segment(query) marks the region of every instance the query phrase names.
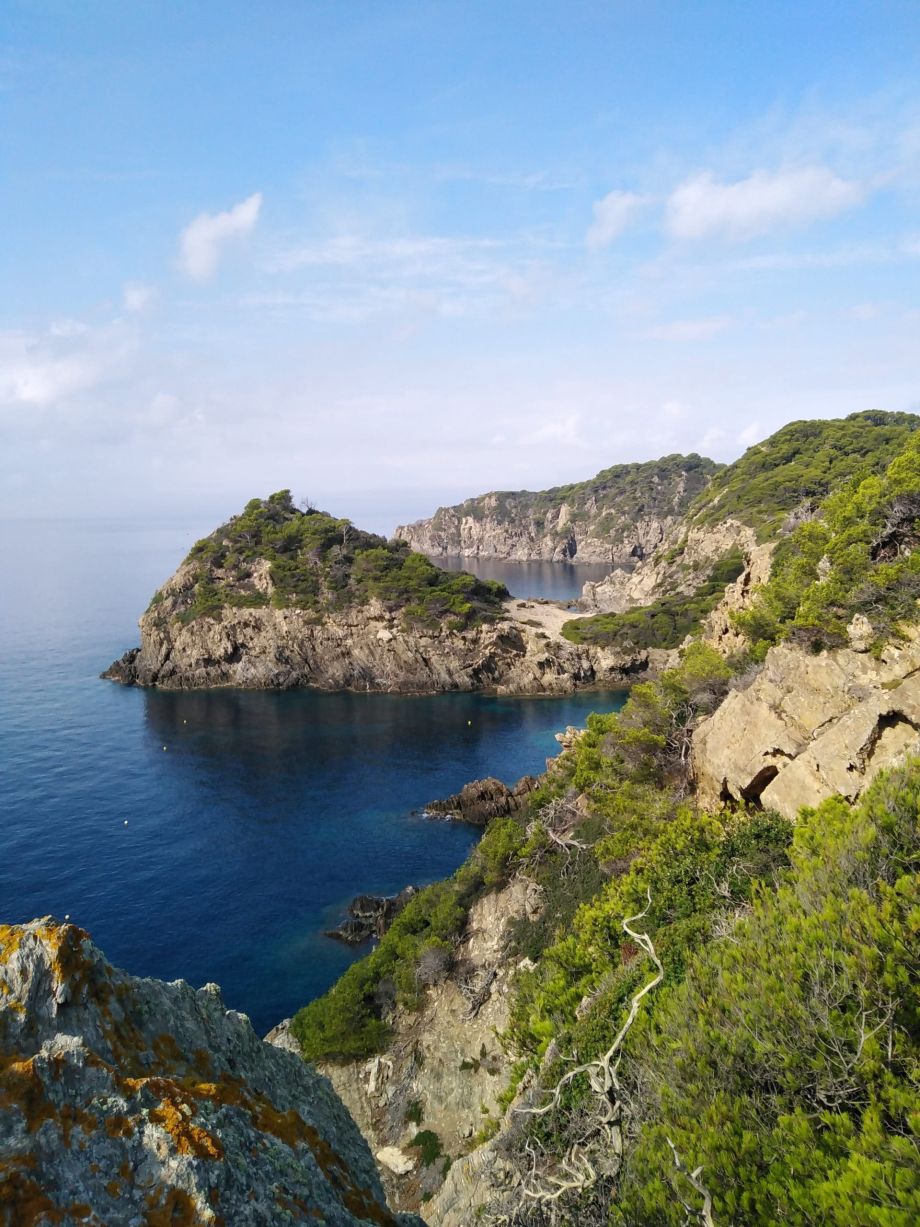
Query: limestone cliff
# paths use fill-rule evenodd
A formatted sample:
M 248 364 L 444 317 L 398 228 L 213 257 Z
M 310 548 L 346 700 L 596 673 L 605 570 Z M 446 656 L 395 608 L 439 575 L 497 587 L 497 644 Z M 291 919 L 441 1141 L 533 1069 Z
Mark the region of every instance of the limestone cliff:
M 813 806 L 834 792 L 854 801 L 879 771 L 920 748 L 920 640 L 916 637 L 885 647 L 878 659 L 865 651 L 871 638 L 855 619 L 851 629 L 851 647 L 812 654 L 784 644 L 771 649 L 762 670 L 745 689 L 731 692 L 716 712 L 697 729 L 693 741 L 693 760 L 698 800 L 704 806 L 750 801 L 794 819 L 802 806 Z
M 456 555 L 527 560 L 602 562 L 624 567 L 655 553 L 671 533 L 692 501 L 721 466 L 694 454 L 688 456 L 672 455 L 653 462 L 615 466 L 586 481 L 542 491 L 495 492 L 439 509 L 433 517 L 397 528 L 395 536 L 430 557 Z
M 321 621 L 301 610 L 224 608 L 215 615 L 185 622 L 169 616 L 169 593 L 184 580 L 179 572 L 162 590 L 167 600 L 140 618 L 141 647 L 130 652 L 102 675 L 119 682 L 172 689 L 193 689 L 228 686 L 258 689 L 288 689 L 300 686 L 406 693 L 489 690 L 501 693 L 564 693 L 580 687 L 621 684 L 647 662 L 640 656 L 572 645 L 556 633 L 526 625 L 507 607 L 502 619 L 458 631 L 446 625 L 409 625 L 379 602 L 328 616 Z
M 422 1225 L 415 1216 L 401 1216 L 389 1211 L 370 1152 L 329 1083 L 299 1059 L 259 1040 L 245 1016 L 226 1010 L 214 984 L 196 991 L 185 983 L 137 979 L 111 967 L 82 930 L 47 918 L 21 926 L 0 926 L 0 1221 L 7 1227 L 39 1227 L 114 1224 L 261 1227 L 317 1221 L 340 1227 L 357 1224 Z

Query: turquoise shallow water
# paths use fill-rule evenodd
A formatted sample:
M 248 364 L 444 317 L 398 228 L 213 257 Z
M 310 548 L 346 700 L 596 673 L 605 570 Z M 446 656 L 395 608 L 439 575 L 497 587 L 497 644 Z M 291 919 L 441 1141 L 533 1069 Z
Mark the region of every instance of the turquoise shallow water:
M 7 581 L 0 612 L 0 920 L 17 922 L 48 912 L 84 925 L 113 961 L 139 974 L 221 983 L 228 1004 L 249 1014 L 262 1031 L 326 988 L 355 955 L 321 934 L 353 894 L 430 881 L 453 871 L 475 840 L 476 832 L 462 825 L 425 820 L 411 811 L 479 776 L 494 774 L 510 781 L 541 768 L 557 747 L 553 732 L 595 710 L 618 707 L 622 696 L 610 692 L 550 700 L 448 695 L 423 698 L 302 692 L 275 694 L 232 691 L 174 694 L 126 689 L 98 680 L 97 673 L 137 639 L 136 618 L 154 589 L 208 526 L 157 526 L 110 523 L 7 525 L 0 526 L 0 565 Z

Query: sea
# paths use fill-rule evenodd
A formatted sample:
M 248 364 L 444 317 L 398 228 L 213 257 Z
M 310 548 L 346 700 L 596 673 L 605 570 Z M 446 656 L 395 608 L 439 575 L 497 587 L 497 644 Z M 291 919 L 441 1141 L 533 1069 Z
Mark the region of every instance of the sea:
M 324 936 L 356 893 L 391 893 L 449 875 L 462 862 L 480 833 L 464 824 L 423 817 L 424 803 L 454 793 L 469 780 L 493 774 L 509 782 L 544 769 L 546 757 L 558 751 L 554 732 L 623 704 L 620 692 L 596 692 L 558 698 L 511 698 L 477 695 L 405 697 L 311 691 L 170 693 L 127 688 L 99 679 L 99 672 L 139 639 L 136 624 L 151 595 L 209 525 L 96 520 L 3 522 L 0 531 L 0 923 L 16 923 L 47 914 L 83 925 L 112 962 L 139 975 L 221 985 L 227 1006 L 247 1013 L 260 1034 L 322 992 L 363 952 Z M 586 579 L 599 578 L 604 569 L 564 564 L 502 564 L 489 560 L 480 573 L 503 581 L 515 595 L 574 599 Z

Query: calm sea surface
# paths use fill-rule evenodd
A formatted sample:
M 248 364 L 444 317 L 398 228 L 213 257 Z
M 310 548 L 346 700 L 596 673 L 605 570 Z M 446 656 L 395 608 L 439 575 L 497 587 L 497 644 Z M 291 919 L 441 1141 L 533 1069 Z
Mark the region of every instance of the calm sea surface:
M 513 699 L 449 695 L 424 698 L 318 693 L 150 693 L 100 681 L 97 673 L 137 640 L 136 619 L 154 590 L 208 527 L 116 523 L 0 523 L 0 566 L 4 577 L 0 620 L 0 921 L 19 922 L 48 912 L 84 925 L 113 962 L 139 974 L 221 984 L 228 1004 L 249 1014 L 262 1032 L 327 987 L 356 955 L 321 934 L 356 892 L 393 892 L 410 882 L 425 883 L 453 872 L 477 837 L 463 825 L 425 820 L 411 812 L 474 778 L 493 774 L 510 781 L 541 768 L 557 747 L 552 733 L 596 710 L 618 708 L 622 695 L 601 693 L 558 699 Z M 511 563 L 492 573 L 519 595 L 543 595 Z M 558 595 L 575 596 L 587 576 L 568 566 L 572 587 Z
M 446 570 L 455 571 L 463 570 L 471 571 L 483 579 L 497 580 L 505 584 L 514 596 L 539 597 L 562 601 L 574 600 L 579 597 L 586 581 L 600 581 L 612 571 L 609 563 L 579 564 L 563 562 L 514 562 L 485 558 L 481 559 L 462 556 L 433 557 L 435 563 Z

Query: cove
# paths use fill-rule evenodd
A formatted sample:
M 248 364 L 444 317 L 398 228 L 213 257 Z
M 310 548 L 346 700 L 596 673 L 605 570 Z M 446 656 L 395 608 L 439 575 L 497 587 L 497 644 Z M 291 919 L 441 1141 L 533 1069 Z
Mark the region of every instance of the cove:
M 20 922 L 48 912 L 84 925 L 113 961 L 139 974 L 221 984 L 228 1005 L 248 1013 L 262 1032 L 334 982 L 356 953 L 321 935 L 354 893 L 391 891 L 443 877 L 460 865 L 479 833 L 459 824 L 432 821 L 413 814 L 431 799 L 451 794 L 470 779 L 492 774 L 511 782 L 523 774 L 539 772 L 558 747 L 553 734 L 568 724 L 582 724 L 590 711 L 619 708 L 624 696 L 614 692 L 527 699 L 455 694 L 420 698 L 313 692 L 146 692 L 101 682 L 96 675 L 125 645 L 136 641 L 135 620 L 159 581 L 170 573 L 196 536 L 184 527 L 110 523 L 4 525 L 0 557 L 11 586 L 0 613 L 0 761 L 3 773 L 4 820 L 0 826 L 0 922 Z

